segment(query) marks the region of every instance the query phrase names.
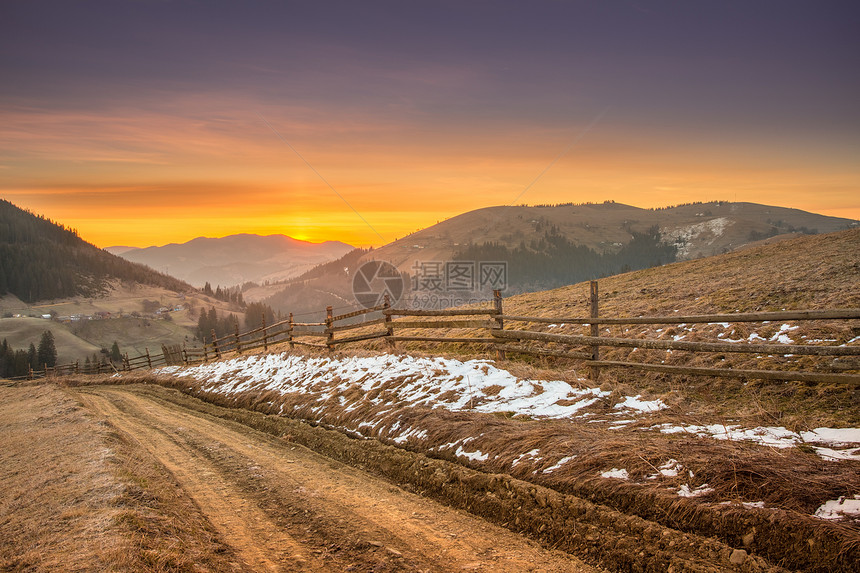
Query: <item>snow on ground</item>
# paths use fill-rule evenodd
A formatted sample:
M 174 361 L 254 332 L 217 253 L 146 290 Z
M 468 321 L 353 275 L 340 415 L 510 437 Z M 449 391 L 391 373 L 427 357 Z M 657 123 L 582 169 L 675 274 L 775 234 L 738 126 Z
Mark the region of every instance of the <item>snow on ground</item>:
M 836 500 L 827 501 L 818 508 L 814 515 L 822 519 L 840 519 L 844 517 L 860 518 L 860 495 L 855 495 L 853 499 L 842 497 Z
M 629 474 L 627 470 L 623 469 L 614 468 L 603 472 L 599 475 L 603 478 L 612 478 L 625 480 L 629 480 Z
M 301 393 L 322 403 L 335 396 L 348 411 L 358 405 L 341 395 L 351 390 L 360 390 L 356 400 L 368 399 L 377 404 L 384 402 L 403 402 L 414 406 L 441 407 L 454 411 L 469 410 L 486 413 L 507 412 L 539 418 L 569 418 L 611 393 L 595 388 L 576 388 L 564 381 L 519 379 L 505 370 L 497 368 L 490 360 L 470 360 L 465 362 L 438 357 L 418 357 L 388 354 L 368 357 L 320 358 L 286 354 L 272 354 L 240 358 L 192 367 L 167 367 L 160 369 L 161 373 L 193 378 L 201 383 L 205 391 L 223 394 L 273 390 L 282 394 Z M 630 398 L 619 409 L 653 412 L 666 406 L 658 401 L 642 402 L 638 396 Z M 369 399 L 366 394 L 383 385 L 386 389 L 385 397 L 378 394 Z
M 684 485 L 679 486 L 677 493 L 678 497 L 695 497 L 703 495 L 710 493 L 714 491 L 708 484 L 704 484 L 700 486 L 693 489 L 687 484 L 682 484 Z
M 198 380 L 205 392 L 227 395 L 245 392 L 275 391 L 282 395 L 302 393 L 319 414 L 333 401 L 349 413 L 368 401 L 377 406 L 420 406 L 458 411 L 467 410 L 485 413 L 499 412 L 548 419 L 576 418 L 583 419 L 589 415 L 581 411 L 611 393 L 595 388 L 578 388 L 565 381 L 521 379 L 498 367 L 490 360 L 459 361 L 455 359 L 386 354 L 360 357 L 312 357 L 284 353 L 243 357 L 191 367 L 170 366 L 155 371 Z M 666 434 L 683 432 L 716 439 L 752 441 L 770 447 L 786 448 L 804 444 L 810 445 L 822 458 L 830 460 L 860 460 L 860 428 L 837 429 L 823 428 L 797 433 L 782 427 L 743 428 L 738 425 L 695 425 L 681 426 L 662 424 L 651 428 Z M 612 410 L 626 419 L 612 421 L 612 429 L 622 429 L 637 418 L 667 407 L 661 400 L 646 401 L 637 395 L 620 398 Z M 393 441 L 403 444 L 410 438 L 421 439 L 427 436 L 423 428 L 402 428 L 396 423 L 387 430 Z M 374 419 L 362 420 L 352 431 L 377 428 L 387 410 Z M 785 324 L 778 329 L 776 339 L 795 328 Z M 537 456 L 525 451 L 523 459 Z M 472 459 L 472 452 L 457 453 Z M 477 451 L 477 459 L 484 455 Z
M 722 440 L 739 441 L 750 441 L 771 447 L 784 448 L 794 447 L 803 444 L 809 444 L 823 459 L 834 460 L 860 460 L 860 428 L 820 428 L 810 431 L 797 433 L 782 427 L 761 427 L 744 429 L 737 425 L 726 425 L 718 424 L 702 426 L 698 425 L 678 426 L 670 424 L 661 424 L 652 428 L 666 434 L 685 433 Z M 834 449 L 840 446 L 844 449 Z
M 558 469 L 568 462 L 576 458 L 575 454 L 574 456 L 567 456 L 562 458 L 554 465 L 549 467 L 542 470 L 542 473 L 547 474 L 551 473 Z
M 645 413 L 658 411 L 667 408 L 666 404 L 659 400 L 647 401 L 643 401 L 641 398 L 641 394 L 633 397 L 627 397 L 621 402 L 617 403 L 614 407 L 614 409 L 627 409 Z

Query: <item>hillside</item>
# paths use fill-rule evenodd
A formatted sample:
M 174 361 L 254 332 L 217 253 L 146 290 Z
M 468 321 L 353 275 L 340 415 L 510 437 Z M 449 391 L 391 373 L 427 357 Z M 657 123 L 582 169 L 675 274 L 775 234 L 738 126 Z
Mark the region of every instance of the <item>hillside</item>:
M 299 240 L 283 235 L 262 236 L 251 234 L 241 234 L 218 238 L 199 237 L 182 244 L 173 243 L 166 245 L 138 249 L 126 247 L 111 247 L 107 249 L 127 260 L 144 264 L 171 274 L 198 287 L 203 287 L 207 282 L 212 285 L 231 286 L 249 282 L 279 281 L 295 277 L 317 265 L 337 258 L 354 249 L 350 245 L 337 241 L 314 243 Z
M 807 234 L 826 233 L 858 226 L 858 221 L 829 217 L 792 209 L 745 203 L 700 203 L 660 209 L 644 209 L 610 202 L 584 205 L 492 207 L 465 213 L 361 255 L 348 254 L 339 262 L 323 266 L 284 285 L 270 285 L 251 294 L 254 300 L 263 300 L 277 310 L 299 314 L 315 312 L 330 304 L 343 313 L 357 308 L 351 289 L 356 270 L 363 264 L 373 260 L 391 261 L 404 275 L 404 295 L 399 304 L 413 307 L 454 306 L 491 295 L 489 286 L 480 284 L 478 266 L 483 262 L 506 262 L 505 295 L 541 291 L 635 270 L 731 252 L 749 245 L 764 245 Z M 468 291 L 445 290 L 444 262 L 461 261 L 475 266 L 475 288 Z M 432 272 L 436 272 L 436 289 L 428 287 L 433 280 Z
M 491 243 L 514 249 L 541 237 L 550 229 L 556 229 L 559 235 L 573 244 L 591 249 L 600 254 L 617 252 L 633 238 L 633 233 L 645 233 L 656 226 L 665 242 L 677 247 L 677 260 L 704 257 L 731 251 L 751 242 L 773 236 L 794 233 L 826 233 L 858 226 L 858 221 L 825 216 L 794 209 L 748 203 L 717 202 L 692 204 L 656 209 L 644 209 L 612 202 L 597 204 L 542 206 L 501 206 L 484 208 L 462 214 L 397 240 L 374 251 L 373 257 L 391 262 L 403 271 L 409 271 L 416 261 L 445 261 L 453 259 L 470 244 L 479 245 Z
M 330 305 L 338 309 L 338 312 L 346 312 L 358 308 L 351 291 L 353 275 L 361 263 L 362 258 L 372 251 L 356 249 L 335 260 L 319 265 L 282 285 L 274 285 L 269 288 L 280 287 L 278 291 L 263 299 L 263 303 L 283 313 L 293 312 L 299 322 L 323 319 L 325 307 Z
M 21 209 L 5 200 L 0 200 L 0 296 L 10 293 L 27 302 L 78 296 L 96 296 L 110 291 L 110 280 L 117 280 L 161 287 L 179 292 L 190 290 L 190 285 L 141 265 L 132 263 L 102 250 L 78 237 L 75 231 L 68 229 L 45 218 Z

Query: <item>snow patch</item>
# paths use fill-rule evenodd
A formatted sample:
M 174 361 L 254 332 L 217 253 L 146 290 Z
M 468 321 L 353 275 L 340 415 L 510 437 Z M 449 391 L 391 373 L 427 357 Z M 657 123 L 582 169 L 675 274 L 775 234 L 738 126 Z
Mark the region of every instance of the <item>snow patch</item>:
M 562 458 L 554 465 L 544 469 L 542 472 L 544 474 L 548 474 L 560 468 L 565 464 L 570 461 L 576 458 L 574 454 L 573 456 L 567 456 Z
M 821 505 L 816 511 L 814 516 L 823 519 L 840 519 L 844 517 L 856 518 L 860 517 L 860 495 L 855 495 L 853 499 L 847 499 L 843 496 L 836 500 L 830 500 Z
M 626 409 L 638 411 L 644 413 L 655 412 L 667 408 L 666 404 L 660 400 L 646 401 L 641 400 L 641 394 L 633 397 L 626 397 L 624 401 L 620 402 L 614 406 L 614 409 Z
M 688 484 L 683 484 L 678 488 L 677 495 L 680 497 L 695 497 L 707 494 L 716 491 L 707 484 L 704 484 L 692 490 Z

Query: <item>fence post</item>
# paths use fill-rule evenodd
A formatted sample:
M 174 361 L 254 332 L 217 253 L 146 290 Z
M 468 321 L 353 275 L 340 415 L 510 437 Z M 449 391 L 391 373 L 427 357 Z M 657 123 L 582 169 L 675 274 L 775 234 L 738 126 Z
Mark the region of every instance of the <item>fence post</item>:
M 221 353 L 219 347 L 218 349 L 216 333 L 214 329 L 211 330 L 212 342 L 214 351 L 216 358 L 220 360 L 221 358 Z
M 151 358 L 150 353 L 147 346 L 147 348 L 145 348 L 146 352 L 146 356 L 148 365 L 148 367 L 151 371 L 152 367 Z
M 590 281 L 590 314 L 591 318 L 599 318 L 599 306 L 598 285 L 598 281 Z M 595 361 L 600 360 L 600 348 L 598 343 L 591 346 L 591 359 Z M 599 324 L 593 322 L 590 326 L 590 333 L 592 337 L 599 337 Z M 600 368 L 596 366 L 591 366 L 591 376 L 594 381 L 598 381 L 600 373 Z
M 188 362 L 187 343 L 183 341 L 183 350 L 182 348 L 183 359 L 184 365 L 188 366 Z
M 202 348 L 203 346 L 203 361 L 204 365 L 206 363 L 208 359 L 207 346 L 205 342 L 205 336 L 203 342 Z
M 266 319 L 265 312 L 262 312 L 261 320 L 263 337 L 264 351 L 268 351 L 267 336 L 267 332 Z
M 125 353 L 124 358 L 123 356 L 124 369 L 125 371 L 129 371 L 131 370 L 129 358 L 128 353 Z
M 384 324 L 386 329 L 386 333 L 388 345 L 391 351 L 396 350 L 396 342 L 390 339 L 394 334 L 391 315 L 384 312 L 390 309 L 390 296 L 387 292 L 384 296 L 383 310 L 384 314 Z
M 331 330 L 333 326 L 333 306 L 326 306 L 326 317 L 325 322 L 327 334 L 326 344 L 329 352 L 333 351 L 334 341 L 334 332 Z
M 288 334 L 287 339 L 289 343 L 290 349 L 294 349 L 293 336 L 294 322 L 293 317 L 293 313 L 291 312 L 289 313 Z
M 502 316 L 503 315 L 501 291 L 497 289 L 493 289 L 494 301 L 494 313 L 496 324 L 495 329 L 502 330 L 504 326 L 504 322 Z M 505 351 L 496 347 L 496 360 L 503 360 L 507 357 Z
M 241 345 L 240 338 L 238 321 L 234 321 L 235 329 L 235 336 L 236 352 L 237 354 L 241 354 Z
M 79 373 L 79 361 L 75 361 L 74 366 L 74 373 L 77 374 Z
M 47 380 L 48 376 L 48 368 L 47 363 L 44 364 L 44 369 L 45 377 Z
M 96 362 L 96 374 L 100 374 L 101 366 L 101 362 L 102 361 L 98 360 Z
M 28 365 L 28 379 L 31 380 L 33 379 L 33 370 L 31 365 Z

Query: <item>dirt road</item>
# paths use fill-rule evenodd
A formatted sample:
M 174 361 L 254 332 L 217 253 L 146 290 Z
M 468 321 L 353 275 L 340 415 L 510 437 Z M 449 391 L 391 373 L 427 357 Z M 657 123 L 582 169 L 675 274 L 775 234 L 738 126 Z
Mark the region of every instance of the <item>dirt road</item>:
M 251 569 L 262 571 L 509 571 L 596 572 L 594 568 L 565 553 L 548 550 L 509 531 L 408 492 L 351 467 L 319 455 L 299 445 L 138 392 L 134 388 L 88 387 L 75 390 L 80 400 L 97 415 L 106 419 L 163 464 L 228 544 Z

